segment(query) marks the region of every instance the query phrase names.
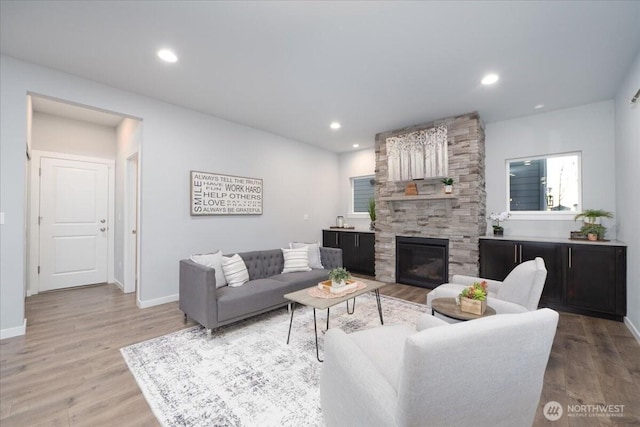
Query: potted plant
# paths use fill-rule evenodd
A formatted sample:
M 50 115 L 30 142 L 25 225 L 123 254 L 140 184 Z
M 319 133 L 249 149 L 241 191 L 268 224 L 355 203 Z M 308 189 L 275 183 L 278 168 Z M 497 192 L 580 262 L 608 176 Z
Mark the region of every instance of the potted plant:
M 582 226 L 580 231 L 582 235 L 587 236 L 588 240 L 595 241 L 599 239 L 601 240 L 604 239 L 604 234 L 605 236 L 606 229 L 603 225 L 599 224 L 591 223 L 586 223 Z
M 371 198 L 369 201 L 368 207 L 368 211 L 370 218 L 371 222 L 370 223 L 370 230 L 373 231 L 375 230 L 375 226 L 376 214 L 375 209 L 376 205 L 375 198 Z
M 346 281 L 351 277 L 350 273 L 344 268 L 343 267 L 339 268 L 335 268 L 329 271 L 329 278 L 332 282 L 332 287 L 338 288 L 346 285 Z
M 492 212 L 489 218 L 493 221 L 493 232 L 495 236 L 503 236 L 504 232 L 504 228 L 500 225 L 500 221 L 503 221 L 508 219 L 510 215 L 509 213 L 505 212 L 498 213 Z
M 586 209 L 581 213 L 577 214 L 574 218 L 574 220 L 579 220 L 577 219 L 583 218 L 583 223 L 597 224 L 601 224 L 601 218 L 613 218 L 613 213 L 600 209 Z
M 486 281 L 472 283 L 471 286 L 464 288 L 457 298 L 460 304 L 460 310 L 464 312 L 480 315 L 484 314 L 486 307 L 487 287 L 488 285 Z
M 444 186 L 444 190 L 445 194 L 451 194 L 453 190 L 453 186 L 454 180 L 453 178 L 444 178 L 440 181 L 442 182 Z

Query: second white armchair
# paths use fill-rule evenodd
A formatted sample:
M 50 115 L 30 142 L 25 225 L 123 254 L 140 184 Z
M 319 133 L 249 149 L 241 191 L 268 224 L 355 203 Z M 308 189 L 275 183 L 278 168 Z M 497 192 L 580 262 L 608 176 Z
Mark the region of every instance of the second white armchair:
M 483 278 L 458 275 L 454 275 L 451 283 L 443 284 L 437 287 L 427 295 L 427 311 L 431 314 L 431 303 L 435 298 L 450 297 L 457 297 L 463 289 L 473 283 L 485 280 L 488 284 L 488 291 L 487 304 L 496 310 L 496 314 L 516 313 L 536 310 L 543 290 L 547 275 L 545 264 L 542 258 L 538 257 L 533 260 L 527 261 L 516 266 L 502 282 Z

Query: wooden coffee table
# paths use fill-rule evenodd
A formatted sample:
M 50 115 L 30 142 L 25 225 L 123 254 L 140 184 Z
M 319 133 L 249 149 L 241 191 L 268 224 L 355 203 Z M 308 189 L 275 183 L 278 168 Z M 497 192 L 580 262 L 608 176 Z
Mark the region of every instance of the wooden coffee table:
M 355 298 L 367 292 L 373 291 L 375 295 L 381 324 L 384 324 L 379 291 L 379 288 L 385 285 L 386 283 L 374 281 L 366 281 L 361 279 L 357 282 L 365 283 L 366 287 L 340 297 L 332 298 L 324 298 L 314 297 L 309 294 L 309 289 L 317 288 L 315 286 L 290 293 L 284 295 L 284 297 L 292 302 L 291 314 L 289 330 L 287 340 L 287 345 L 289 342 L 293 317 L 295 310 L 296 303 L 305 305 L 313 308 L 314 326 L 316 350 L 316 355 L 319 362 L 324 361 L 319 357 L 318 336 L 316 321 L 316 309 L 327 309 L 327 318 L 326 327 L 329 328 L 329 320 L 330 308 L 343 302 L 347 302 L 347 312 L 350 316 L 355 310 Z M 349 309 L 349 299 L 353 299 L 353 305 L 351 311 Z
M 487 306 L 484 314 L 478 315 L 461 311 L 459 306 L 456 303 L 456 298 L 437 298 L 432 301 L 431 305 L 432 311 L 432 316 L 436 312 L 447 317 L 458 320 L 464 321 L 476 319 L 497 314 L 494 308 Z

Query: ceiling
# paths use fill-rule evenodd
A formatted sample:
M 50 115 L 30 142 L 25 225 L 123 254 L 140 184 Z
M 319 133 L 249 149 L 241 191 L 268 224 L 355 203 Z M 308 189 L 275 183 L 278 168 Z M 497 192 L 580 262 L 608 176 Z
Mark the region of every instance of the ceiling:
M 0 1 L 0 49 L 3 54 L 223 118 L 337 152 L 373 146 L 374 134 L 477 110 L 485 123 L 534 114 L 613 98 L 640 47 L 640 1 L 529 1 L 525 2 L 453 1 L 397 2 L 373 1 L 240 1 L 236 2 L 146 1 Z M 155 54 L 162 47 L 174 49 L 180 60 L 175 64 L 162 63 Z M 480 85 L 480 80 L 487 71 L 500 74 L 499 83 L 489 87 Z M 337 132 L 328 127 L 335 119 L 343 124 Z M 546 105 L 535 111 L 536 104 Z

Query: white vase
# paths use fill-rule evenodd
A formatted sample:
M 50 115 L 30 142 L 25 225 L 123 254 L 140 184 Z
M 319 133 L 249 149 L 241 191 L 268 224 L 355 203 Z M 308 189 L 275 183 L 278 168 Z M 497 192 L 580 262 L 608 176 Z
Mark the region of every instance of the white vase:
M 333 280 L 332 281 L 332 287 L 335 288 L 339 288 L 345 286 L 346 284 L 344 280 L 337 282 Z
M 445 184 L 444 189 L 445 194 L 451 194 L 453 190 L 453 185 L 446 185 Z

